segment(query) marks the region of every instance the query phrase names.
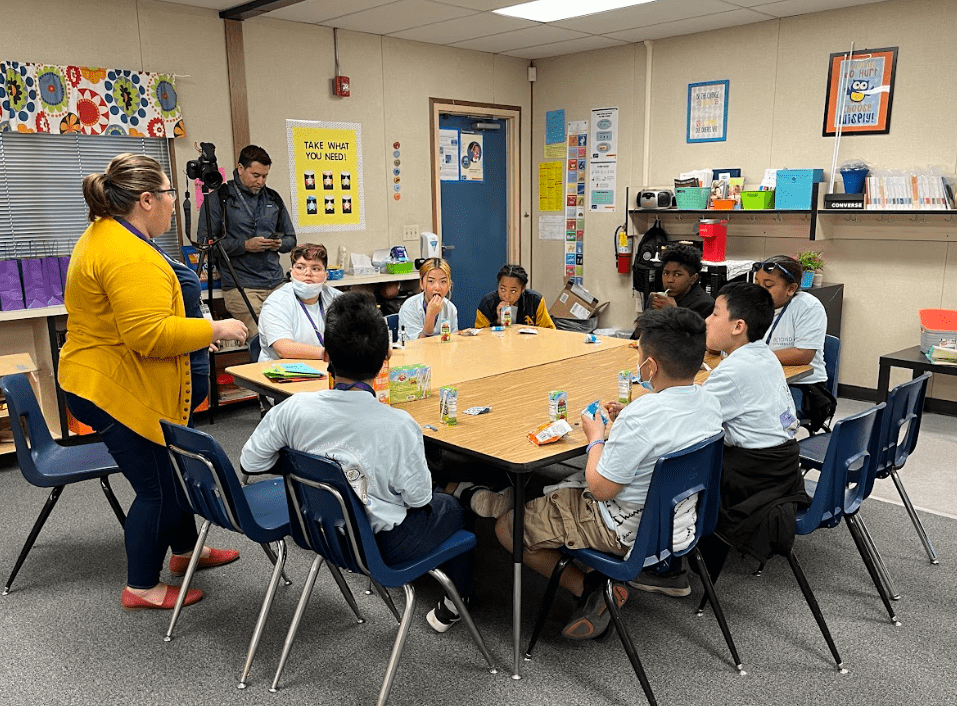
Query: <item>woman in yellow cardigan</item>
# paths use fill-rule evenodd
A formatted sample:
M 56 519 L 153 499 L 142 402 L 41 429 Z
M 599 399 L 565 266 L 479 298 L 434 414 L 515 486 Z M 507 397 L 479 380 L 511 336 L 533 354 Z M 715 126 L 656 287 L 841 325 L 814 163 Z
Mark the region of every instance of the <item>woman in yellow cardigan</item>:
M 82 186 L 91 222 L 72 252 L 64 297 L 68 314 L 66 343 L 60 354 L 59 381 L 74 417 L 96 430 L 136 493 L 124 526 L 129 581 L 121 596 L 124 609 L 173 608 L 180 589 L 158 582 L 167 549 L 172 548 L 171 572 L 183 574 L 197 537 L 194 516 L 180 508 L 174 472 L 163 442 L 159 419 L 187 424 L 192 408 L 189 353 L 221 340 L 244 340 L 247 327 L 235 319 L 211 322 L 201 318 L 187 318 L 177 274 L 151 239 L 169 230 L 176 194 L 158 162 L 147 156 L 125 154 L 112 159 L 105 173 L 88 175 Z M 205 548 L 198 567 L 206 568 L 235 560 L 239 553 Z M 184 603 L 188 605 L 202 598 L 202 591 L 190 590 Z

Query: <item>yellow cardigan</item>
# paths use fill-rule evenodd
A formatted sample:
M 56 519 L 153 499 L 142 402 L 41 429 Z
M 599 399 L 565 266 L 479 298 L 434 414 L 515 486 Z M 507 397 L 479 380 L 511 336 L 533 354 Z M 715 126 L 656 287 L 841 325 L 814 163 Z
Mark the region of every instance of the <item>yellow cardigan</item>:
M 180 286 L 174 271 L 158 251 L 109 217 L 93 222 L 79 239 L 70 259 L 64 298 L 68 314 L 66 342 L 60 354 L 58 382 L 63 389 L 87 399 L 138 434 L 158 444 L 164 444 L 159 419 L 186 424 L 191 404 L 189 352 L 207 346 L 212 338 L 212 325 L 204 319 L 186 318 Z

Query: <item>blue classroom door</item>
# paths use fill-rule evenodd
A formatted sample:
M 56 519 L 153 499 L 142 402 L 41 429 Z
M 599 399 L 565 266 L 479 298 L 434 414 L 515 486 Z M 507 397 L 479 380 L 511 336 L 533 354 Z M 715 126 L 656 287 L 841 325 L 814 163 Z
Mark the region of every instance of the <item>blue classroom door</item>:
M 441 115 L 440 129 L 459 129 L 460 149 L 460 171 L 465 174 L 476 167 L 475 156 L 481 164 L 482 181 L 441 181 L 442 242 L 443 256 L 449 261 L 454 279 L 450 298 L 457 308 L 460 328 L 472 327 L 478 304 L 484 295 L 497 288 L 495 276 L 507 259 L 507 242 L 508 186 L 506 137 L 507 121 L 483 118 L 481 122 L 501 124 L 500 130 L 474 131 L 471 126 L 477 119 L 463 116 Z M 468 149 L 474 143 L 481 143 L 481 150 Z M 462 149 L 468 154 L 461 157 Z

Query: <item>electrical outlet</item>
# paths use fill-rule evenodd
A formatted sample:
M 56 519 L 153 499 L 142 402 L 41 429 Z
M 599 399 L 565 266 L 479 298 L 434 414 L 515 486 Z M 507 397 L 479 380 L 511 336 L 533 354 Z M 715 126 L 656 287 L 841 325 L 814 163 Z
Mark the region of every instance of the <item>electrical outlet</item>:
M 407 225 L 403 227 L 403 241 L 418 241 L 420 236 L 419 225 Z

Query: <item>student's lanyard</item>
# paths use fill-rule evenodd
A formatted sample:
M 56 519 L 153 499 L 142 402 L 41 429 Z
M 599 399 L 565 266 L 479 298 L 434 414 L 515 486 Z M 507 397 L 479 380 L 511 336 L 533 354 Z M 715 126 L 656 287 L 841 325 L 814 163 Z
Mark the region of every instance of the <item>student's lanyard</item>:
M 297 298 L 297 301 L 305 314 L 309 322 L 312 326 L 321 346 L 324 346 L 324 341 L 323 337 L 312 318 L 305 304 Z M 324 307 L 322 301 L 321 293 L 318 300 L 320 315 L 324 321 Z
M 350 384 L 342 383 L 336 383 L 332 389 L 347 391 L 353 389 L 353 388 L 368 392 L 376 398 L 376 394 L 373 388 L 365 382 L 361 381 L 357 381 Z
M 793 299 L 791 299 L 783 306 L 780 312 L 774 322 L 766 337 L 766 343 L 770 344 L 771 338 L 773 333 L 784 314 L 787 308 L 790 304 Z
M 254 236 L 257 229 L 259 217 L 253 211 L 246 200 L 239 186 L 235 186 L 235 190 L 245 209 L 253 221 L 253 228 Z M 257 212 L 262 210 L 261 205 L 261 201 L 257 201 Z

